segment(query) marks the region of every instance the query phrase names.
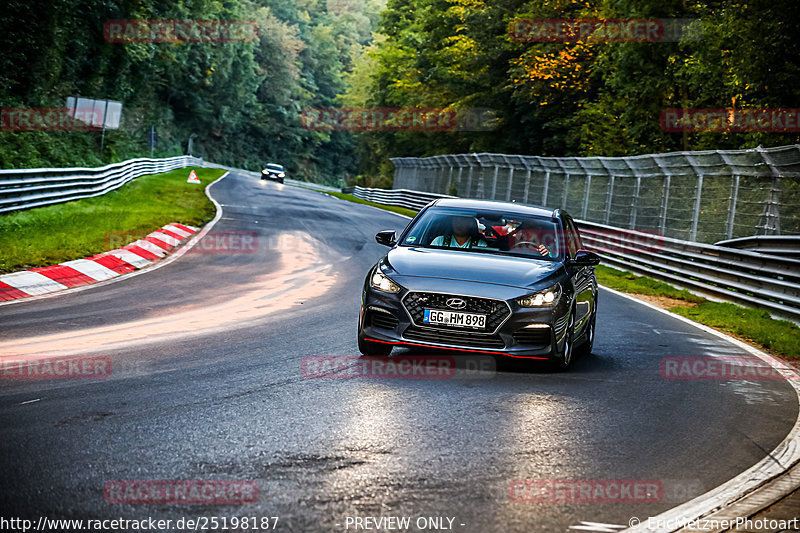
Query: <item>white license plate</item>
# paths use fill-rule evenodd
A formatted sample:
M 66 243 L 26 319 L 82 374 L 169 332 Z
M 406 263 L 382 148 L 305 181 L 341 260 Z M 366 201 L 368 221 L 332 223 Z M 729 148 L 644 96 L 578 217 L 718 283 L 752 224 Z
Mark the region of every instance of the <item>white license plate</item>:
M 427 324 L 444 325 L 459 327 L 479 328 L 483 330 L 486 326 L 486 315 L 433 309 L 424 309 L 423 322 Z

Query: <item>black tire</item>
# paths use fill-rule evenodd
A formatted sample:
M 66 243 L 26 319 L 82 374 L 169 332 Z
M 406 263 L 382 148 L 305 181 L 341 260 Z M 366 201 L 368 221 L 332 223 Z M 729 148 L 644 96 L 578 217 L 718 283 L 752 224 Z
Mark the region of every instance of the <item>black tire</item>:
M 590 355 L 592 351 L 595 334 L 596 314 L 595 310 L 586 327 L 587 328 L 584 334 L 584 340 L 580 346 L 576 347 L 576 353 L 580 355 Z
M 573 353 L 574 349 L 573 342 L 574 331 L 573 333 L 574 323 L 574 318 L 575 314 L 573 309 L 570 313 L 570 317 L 567 325 L 566 338 L 561 353 L 555 353 L 555 359 L 553 360 L 552 369 L 558 372 L 563 372 L 569 369 L 573 359 Z M 553 352 L 557 352 L 558 348 L 556 344 Z
M 584 335 L 584 341 L 578 349 L 577 353 L 581 355 L 590 355 L 593 349 L 593 345 L 596 333 L 596 323 L 598 300 L 599 293 L 595 290 L 594 295 L 594 307 L 591 319 L 587 327 L 589 328 Z
M 387 356 L 391 353 L 393 346 L 390 344 L 379 343 L 366 340 L 359 333 L 358 340 L 358 347 L 361 354 L 365 356 Z

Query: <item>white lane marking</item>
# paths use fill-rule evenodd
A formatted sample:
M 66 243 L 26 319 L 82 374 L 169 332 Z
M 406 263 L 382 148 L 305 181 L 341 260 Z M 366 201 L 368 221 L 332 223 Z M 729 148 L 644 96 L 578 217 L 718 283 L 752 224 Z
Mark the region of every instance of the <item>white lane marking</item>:
M 159 257 L 163 257 L 167 254 L 165 250 L 161 247 L 149 241 L 143 239 L 133 242 L 132 244 L 152 253 Z
M 118 249 L 107 252 L 105 255 L 110 255 L 116 257 L 138 269 L 148 265 L 151 261 L 129 250 L 122 249 Z
M 61 290 L 66 289 L 66 286 L 51 279 L 37 272 L 29 271 L 22 271 L 0 276 L 0 281 L 30 295 L 39 295 Z
M 222 215 L 222 209 L 218 202 L 210 196 L 209 191 L 212 186 L 229 175 L 231 171 L 227 171 L 213 182 L 207 185 L 205 189 L 205 193 L 215 206 L 217 211 L 213 220 L 204 226 L 203 230 L 183 246 L 164 260 L 154 264 L 148 268 L 135 271 L 116 278 L 96 283 L 67 289 L 65 292 L 78 292 L 92 289 L 131 278 L 132 277 L 151 272 L 170 264 L 187 252 L 218 222 Z M 27 302 L 55 296 L 52 294 L 42 295 L 26 298 L 21 298 L 0 302 L 0 306 L 17 304 L 21 302 Z M 153 248 L 159 250 L 152 252 L 161 257 L 166 255 L 165 251 L 158 247 L 146 241 L 138 241 L 133 243 L 149 251 Z M 2 276 L 0 276 L 0 281 L 2 281 Z M 149 243 L 151 247 L 147 246 Z
M 718 509 L 729 505 L 768 481 L 788 471 L 789 467 L 800 460 L 800 414 L 785 439 L 778 446 L 759 462 L 739 475 L 690 501 L 668 510 L 652 518 L 652 522 L 645 520 L 637 526 L 626 529 L 624 533 L 646 531 L 667 533 L 680 529 L 679 525 L 692 522 Z M 602 286 L 603 290 L 632 301 L 687 324 L 726 341 L 759 358 L 777 370 L 797 375 L 797 370 L 778 359 L 758 349 L 714 329 L 663 309 L 624 293 Z M 800 379 L 788 379 L 787 383 L 793 388 L 800 403 Z M 662 526 L 648 528 L 648 523 Z M 670 523 L 675 527 L 664 527 Z
M 160 240 L 164 242 L 171 247 L 177 246 L 180 242 L 179 240 L 164 233 L 160 231 L 154 231 L 147 236 Z
M 21 402 L 17 405 L 24 405 L 33 403 L 37 402 L 41 400 L 39 397 L 38 399 L 29 400 L 27 401 Z
M 190 236 L 193 233 L 182 229 L 178 227 L 173 224 L 169 224 L 163 227 L 164 229 L 177 234 L 183 238 Z
M 70 267 L 91 278 L 98 281 L 101 281 L 113 278 L 121 274 L 94 261 L 86 259 L 78 259 L 61 263 L 62 265 Z
M 629 526 L 605 523 L 586 521 L 581 521 L 576 525 L 572 525 L 567 529 L 587 531 L 592 531 L 604 533 L 615 533 Z

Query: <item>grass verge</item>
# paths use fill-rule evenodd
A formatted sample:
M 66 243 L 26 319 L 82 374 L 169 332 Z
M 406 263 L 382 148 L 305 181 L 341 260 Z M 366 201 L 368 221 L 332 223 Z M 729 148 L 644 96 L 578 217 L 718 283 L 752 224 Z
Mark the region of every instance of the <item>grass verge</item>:
M 706 301 L 706 299 L 696 295 L 687 290 L 676 288 L 666 283 L 647 277 L 639 276 L 627 271 L 623 271 L 606 266 L 600 265 L 595 268 L 596 275 L 599 283 L 607 287 L 626 293 L 645 295 L 668 298 L 696 304 Z
M 198 226 L 213 218 L 216 208 L 204 193 L 205 186 L 224 174 L 225 170 L 194 167 L 179 169 L 166 173 L 143 176 L 106 195 L 0 215 L 0 272 L 4 273 L 50 265 L 91 255 L 116 248 L 144 236 L 166 224 L 175 222 Z M 192 168 L 196 172 L 202 184 L 187 184 L 186 180 Z
M 601 265 L 595 268 L 598 281 L 601 285 L 626 293 L 669 299 L 673 305 L 668 304 L 664 307 L 674 313 L 719 330 L 731 334 L 783 357 L 800 360 L 800 327 L 791 322 L 772 318 L 767 311 L 739 306 L 731 303 L 715 302 L 655 279 Z M 349 194 L 325 192 L 338 198 L 412 216 L 417 213 L 413 210 L 384 205 L 359 199 Z

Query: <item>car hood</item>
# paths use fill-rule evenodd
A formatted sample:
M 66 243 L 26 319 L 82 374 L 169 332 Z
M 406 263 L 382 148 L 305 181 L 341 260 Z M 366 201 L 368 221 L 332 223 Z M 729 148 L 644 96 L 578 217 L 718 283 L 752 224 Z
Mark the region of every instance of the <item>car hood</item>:
M 536 290 L 548 287 L 557 281 L 564 269 L 560 262 L 471 252 L 412 247 L 398 247 L 391 250 L 385 257 L 386 273 L 400 276 L 437 278 L 486 283 Z

